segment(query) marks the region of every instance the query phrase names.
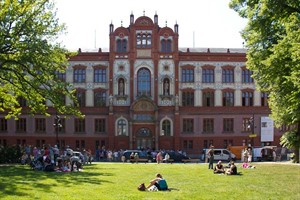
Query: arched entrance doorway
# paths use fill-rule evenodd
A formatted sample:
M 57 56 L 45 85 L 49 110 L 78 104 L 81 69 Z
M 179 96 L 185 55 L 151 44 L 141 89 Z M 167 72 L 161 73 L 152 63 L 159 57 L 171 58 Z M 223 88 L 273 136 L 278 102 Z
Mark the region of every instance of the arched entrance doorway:
M 152 131 L 148 128 L 141 128 L 137 131 L 136 136 L 136 148 L 139 149 L 148 149 L 148 148 L 152 149 L 154 146 L 153 142 Z

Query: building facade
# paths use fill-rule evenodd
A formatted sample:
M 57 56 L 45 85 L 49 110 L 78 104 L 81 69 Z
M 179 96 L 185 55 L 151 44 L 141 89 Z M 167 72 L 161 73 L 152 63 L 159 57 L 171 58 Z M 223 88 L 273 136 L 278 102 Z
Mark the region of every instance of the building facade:
M 81 111 L 85 115 L 85 119 L 79 119 L 72 116 L 60 116 L 62 127 L 53 126 L 55 122 L 55 111 L 51 117 L 22 115 L 18 121 L 11 119 L 6 120 L 3 115 L 0 120 L 0 141 L 2 145 L 21 144 L 30 144 L 38 147 L 44 144 L 55 144 L 57 138 L 61 147 L 68 145 L 75 148 L 88 148 L 93 149 L 104 146 L 108 149 L 138 149 L 142 148 L 183 150 L 191 154 L 197 154 L 212 144 L 216 147 L 222 148 L 231 145 L 249 145 L 260 146 L 266 144 L 279 145 L 279 139 L 282 134 L 278 129 L 273 128 L 272 139 L 261 141 L 261 117 L 267 117 L 270 113 L 267 103 L 267 94 L 257 91 L 250 72 L 246 67 L 246 49 L 178 48 L 179 34 L 179 25 L 175 24 L 173 29 L 167 26 L 161 28 L 158 24 L 158 15 L 154 14 L 154 20 L 144 15 L 134 20 L 134 15 L 130 14 L 130 26 L 114 28 L 113 24 L 109 24 L 109 37 L 110 45 L 107 53 L 101 50 L 85 52 L 79 49 L 78 54 L 70 58 L 66 73 L 60 74 L 61 78 L 72 84 L 76 91 Z M 70 99 L 66 99 L 66 103 L 70 103 Z

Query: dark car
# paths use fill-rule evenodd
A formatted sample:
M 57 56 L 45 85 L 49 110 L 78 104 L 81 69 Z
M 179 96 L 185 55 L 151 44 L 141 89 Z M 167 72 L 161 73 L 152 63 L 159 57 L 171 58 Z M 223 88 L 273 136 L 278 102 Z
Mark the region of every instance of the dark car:
M 167 152 L 170 156 L 170 159 L 174 161 L 172 162 L 184 162 L 181 160 L 184 160 L 191 159 L 191 158 L 177 151 L 167 151 L 162 153 L 163 159 L 165 156 Z
M 152 157 L 151 152 L 144 151 L 138 150 L 127 150 L 123 152 L 123 156 L 125 157 L 125 162 L 130 162 L 130 156 L 132 153 L 136 154 L 134 153 L 138 153 L 140 159 L 148 159 L 148 162 L 153 162 L 153 158 Z

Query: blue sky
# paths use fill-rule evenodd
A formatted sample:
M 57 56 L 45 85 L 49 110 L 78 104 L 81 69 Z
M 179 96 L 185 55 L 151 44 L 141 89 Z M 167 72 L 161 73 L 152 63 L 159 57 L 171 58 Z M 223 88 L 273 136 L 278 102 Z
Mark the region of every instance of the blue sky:
M 60 37 L 59 39 L 65 47 L 71 50 L 77 50 L 78 48 L 87 49 L 91 49 L 100 48 L 104 49 L 109 47 L 109 24 L 112 22 L 115 28 L 120 27 L 122 21 L 124 28 L 129 26 L 130 13 L 134 14 L 135 20 L 144 14 L 152 19 L 156 13 L 158 14 L 159 26 L 164 27 L 167 20 L 167 26 L 173 29 L 176 22 L 179 24 L 179 47 L 222 48 L 242 48 L 243 40 L 240 35 L 240 31 L 246 26 L 246 20 L 239 17 L 237 13 L 228 7 L 230 0 L 196 0 L 174 1 L 167 0 L 163 1 L 155 0 L 144 1 L 132 0 L 127 1 L 115 0 L 106 1 L 94 0 L 56 0 L 57 15 L 61 23 L 65 23 L 67 27 L 67 34 Z

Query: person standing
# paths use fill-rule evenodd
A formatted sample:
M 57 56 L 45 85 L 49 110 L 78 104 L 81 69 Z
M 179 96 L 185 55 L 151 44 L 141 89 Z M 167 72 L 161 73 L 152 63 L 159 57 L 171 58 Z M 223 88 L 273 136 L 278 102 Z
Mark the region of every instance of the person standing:
M 207 153 L 207 158 L 208 156 L 209 162 L 208 169 L 213 169 L 214 154 L 214 146 L 211 145 L 210 148 Z
M 248 163 L 251 163 L 252 161 L 252 149 L 250 148 L 248 148 Z
M 163 158 L 162 157 L 162 153 L 159 151 L 156 156 L 157 165 L 158 164 L 160 164 Z
M 244 160 L 243 161 L 244 163 L 248 163 L 248 159 L 249 153 L 247 148 L 246 146 L 243 152 L 243 156 Z

